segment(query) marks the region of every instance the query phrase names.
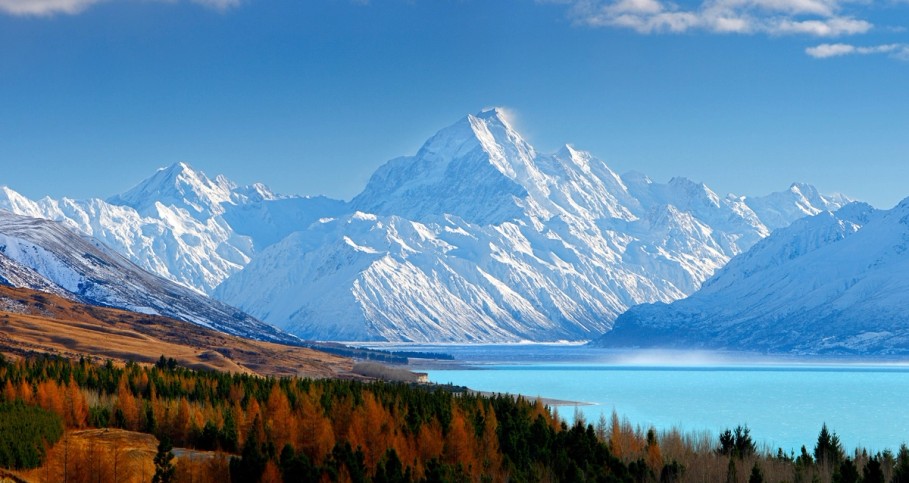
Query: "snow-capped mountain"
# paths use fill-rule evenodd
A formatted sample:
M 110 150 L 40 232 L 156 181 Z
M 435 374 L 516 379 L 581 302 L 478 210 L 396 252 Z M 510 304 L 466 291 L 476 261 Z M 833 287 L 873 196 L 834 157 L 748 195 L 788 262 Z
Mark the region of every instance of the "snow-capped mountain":
M 551 154 L 539 153 L 515 131 L 497 108 L 466 117 L 437 133 L 413 156 L 394 159 L 377 170 L 361 194 L 348 203 L 321 197 L 282 197 L 260 184 L 241 187 L 221 176 L 210 178 L 181 162 L 162 169 L 127 192 L 105 200 L 29 200 L 8 188 L 0 188 L 0 210 L 57 221 L 95 238 L 145 270 L 237 306 L 256 317 L 306 338 L 363 340 L 469 341 L 588 339 L 608 330 L 617 316 L 635 303 L 676 300 L 693 292 L 718 269 L 776 229 L 804 216 L 839 207 L 849 200 L 839 196 L 825 197 L 808 185 L 794 185 L 787 191 L 759 198 L 730 195 L 722 197 L 703 184 L 678 177 L 660 184 L 637 172 L 620 176 L 589 153 L 567 146 Z
M 17 215 L 0 210 L 0 282 L 17 287 L 24 287 L 58 294 L 91 304 L 114 307 L 142 313 L 162 315 L 205 326 L 224 332 L 251 338 L 283 342 L 299 342 L 299 340 L 224 304 L 169 281 L 146 272 L 94 239 L 77 233 L 56 222 Z
M 818 193 L 817 189 L 810 185 L 802 183 L 795 183 L 786 191 L 773 193 L 763 197 L 753 197 L 746 200 L 747 204 L 759 217 L 766 226 L 772 230 L 787 226 L 795 219 L 808 215 L 814 215 L 824 211 L 834 211 L 852 201 L 840 194 L 825 196 Z
M 211 179 L 183 163 L 177 163 L 158 171 L 152 176 L 124 194 L 105 200 L 44 199 L 32 201 L 6 187 L 0 187 L 0 208 L 21 215 L 58 221 L 69 227 L 95 238 L 146 270 L 202 293 L 209 293 L 222 281 L 245 266 L 258 250 L 309 224 L 319 217 L 332 215 L 342 211 L 345 203 L 320 197 L 278 197 L 261 184 L 240 187 L 221 176 Z
M 729 349 L 818 354 L 831 353 L 854 354 L 904 354 L 909 353 L 909 272 L 909 198 L 890 210 L 878 211 L 865 204 L 853 203 L 835 212 L 825 212 L 800 220 L 776 231 L 744 254 L 733 259 L 697 292 L 685 299 L 669 303 L 635 306 L 618 318 L 613 330 L 594 343 L 614 347 L 626 346 Z
M 293 333 L 308 338 L 352 340 L 477 341 L 586 339 L 608 330 L 616 316 L 637 303 L 676 300 L 691 293 L 725 263 L 771 233 L 744 196 L 721 197 L 702 184 L 679 177 L 661 185 L 640 174 L 618 175 L 591 154 L 566 146 L 554 154 L 540 154 L 513 129 L 499 110 L 490 110 L 464 118 L 433 136 L 414 156 L 393 159 L 377 170 L 362 193 L 351 201 L 347 215 L 325 217 L 257 254 L 243 270 L 227 279 L 215 291 L 214 296 Z M 845 202 L 844 198 L 780 196 L 766 198 L 760 206 L 765 212 L 777 214 L 776 226 Z

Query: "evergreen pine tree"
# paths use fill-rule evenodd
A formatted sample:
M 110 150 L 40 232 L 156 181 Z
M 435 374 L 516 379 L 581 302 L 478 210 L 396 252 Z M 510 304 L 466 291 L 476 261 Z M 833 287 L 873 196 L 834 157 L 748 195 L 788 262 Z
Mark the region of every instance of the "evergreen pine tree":
M 837 472 L 833 476 L 833 483 L 858 483 L 859 479 L 859 474 L 856 466 L 852 459 L 846 458 L 841 463 Z
M 172 451 L 173 448 L 169 438 L 165 435 L 160 441 L 157 449 L 157 453 L 154 458 L 155 472 L 152 481 L 154 483 L 170 483 L 176 481 L 176 469 L 173 463 L 174 455 Z
M 663 466 L 660 475 L 659 483 L 675 483 L 681 480 L 684 472 L 684 467 L 674 459 L 671 462 Z
M 151 434 L 155 434 L 157 430 L 157 423 L 152 405 L 150 403 L 146 403 L 145 408 L 145 416 L 143 424 L 142 432 Z
M 224 421 L 218 435 L 218 443 L 221 449 L 230 452 L 235 451 L 238 447 L 238 430 L 233 412 L 230 408 L 226 408 L 223 413 Z
M 829 465 L 834 469 L 838 467 L 843 459 L 843 450 L 838 436 L 835 432 L 831 434 L 828 430 L 826 424 L 823 424 L 814 450 L 814 458 L 819 466 Z
M 831 445 L 831 437 L 825 422 L 824 423 L 819 434 L 814 450 L 814 458 L 820 465 L 822 461 L 826 461 Z
M 867 461 L 862 472 L 862 483 L 885 483 L 885 480 L 879 454 L 878 454 Z
M 763 473 L 760 468 L 760 467 L 756 461 L 750 473 L 749 483 L 763 483 L 764 481 Z
M 376 483 L 406 483 L 412 481 L 409 470 L 405 471 L 403 465 L 394 449 L 390 448 L 386 452 L 383 459 L 378 464 L 375 476 L 373 480 Z
M 906 444 L 902 444 L 900 447 L 893 470 L 891 483 L 909 483 L 909 448 Z
M 258 440 L 255 433 L 251 433 L 248 437 L 244 445 L 240 458 L 232 457 L 230 461 L 229 468 L 231 476 L 231 481 L 258 481 L 265 470 L 268 458 L 263 451 L 263 446 Z

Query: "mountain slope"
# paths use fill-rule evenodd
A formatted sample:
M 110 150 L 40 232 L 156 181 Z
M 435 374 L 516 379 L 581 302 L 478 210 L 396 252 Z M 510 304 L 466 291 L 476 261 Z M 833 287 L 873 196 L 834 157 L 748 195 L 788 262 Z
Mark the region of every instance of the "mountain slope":
M 0 187 L 0 208 L 21 215 L 58 221 L 71 228 L 97 239 L 145 270 L 202 293 L 209 293 L 222 281 L 245 266 L 257 251 L 323 216 L 331 216 L 342 211 L 345 203 L 321 197 L 283 197 L 273 194 L 262 184 L 240 187 L 220 175 L 211 179 L 184 163 L 177 163 L 161 170 L 125 193 L 106 200 L 97 199 L 79 200 L 45 198 L 39 201 L 32 201 L 5 187 Z
M 613 347 L 630 346 L 739 349 L 777 352 L 814 353 L 909 354 L 909 282 L 904 275 L 909 269 L 909 202 L 908 198 L 891 210 L 877 211 L 867 205 L 855 203 L 834 212 L 824 212 L 776 231 L 744 254 L 734 259 L 700 290 L 686 299 L 669 304 L 644 305 L 632 308 L 618 319 L 613 330 L 602 337 L 596 344 Z
M 786 191 L 759 198 L 718 194 L 705 185 L 679 177 L 659 184 L 638 173 L 619 175 L 590 154 L 567 145 L 554 153 L 539 153 L 510 125 L 501 110 L 493 109 L 465 117 L 431 137 L 415 155 L 391 160 L 377 170 L 361 194 L 348 203 L 321 197 L 279 197 L 262 185 L 241 187 L 221 176 L 210 178 L 181 162 L 162 169 L 126 192 L 105 200 L 29 200 L 7 188 L 0 188 L 0 207 L 18 214 L 54 220 L 98 240 L 143 269 L 201 293 L 210 294 L 261 319 L 312 339 L 440 340 L 480 341 L 586 339 L 608 330 L 616 316 L 639 302 L 674 301 L 696 291 L 715 271 L 771 232 L 801 217 L 841 206 L 848 200 L 840 196 L 824 197 L 809 185 L 795 184 Z
M 149 314 L 157 314 L 193 323 L 231 334 L 257 339 L 284 342 L 300 342 L 295 338 L 259 321 L 240 311 L 181 286 L 146 272 L 92 238 L 80 235 L 56 222 L 21 216 L 0 210 L 0 266 L 4 269 L 0 276 L 10 285 L 59 293 L 64 290 L 72 298 L 92 304 L 119 308 Z
M 240 272 L 230 277 L 213 292 L 216 297 L 303 337 L 340 340 L 471 341 L 588 339 L 610 328 L 614 319 L 628 307 L 643 302 L 672 301 L 693 292 L 722 265 L 771 232 L 741 196 L 720 197 L 704 185 L 680 177 L 660 185 L 637 173 L 620 177 L 594 156 L 567 146 L 552 154 L 539 154 L 510 126 L 501 111 L 491 110 L 464 118 L 430 138 L 415 156 L 394 159 L 378 169 L 361 194 L 351 200 L 349 214 L 323 218 L 262 251 Z M 790 221 L 823 208 L 781 197 L 764 202 Z M 826 207 L 841 201 L 820 197 Z
M 162 355 L 177 360 L 180 365 L 191 368 L 257 374 L 265 376 L 324 377 L 350 376 L 352 360 L 301 347 L 294 347 L 233 336 L 190 323 L 163 317 L 83 304 L 53 295 L 22 288 L 0 287 L 0 352 L 7 354 L 49 353 L 75 359 L 81 357 L 152 363 Z

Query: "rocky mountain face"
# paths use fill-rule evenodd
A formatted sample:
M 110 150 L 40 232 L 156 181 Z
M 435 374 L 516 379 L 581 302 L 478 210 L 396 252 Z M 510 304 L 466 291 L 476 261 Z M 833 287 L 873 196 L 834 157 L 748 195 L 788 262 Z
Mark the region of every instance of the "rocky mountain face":
M 705 185 L 681 177 L 659 184 L 636 172 L 620 176 L 590 154 L 567 145 L 553 154 L 539 153 L 510 126 L 502 112 L 494 109 L 468 116 L 435 134 L 414 156 L 396 158 L 378 169 L 362 192 L 348 203 L 321 197 L 280 197 L 261 185 L 240 187 L 220 176 L 212 179 L 182 163 L 163 169 L 131 190 L 107 200 L 28 200 L 8 189 L 0 190 L 0 207 L 20 214 L 59 221 L 99 240 L 146 270 L 235 306 L 263 320 L 306 338 L 345 340 L 438 341 L 588 340 L 610 329 L 615 318 L 633 304 L 674 301 L 696 291 L 714 272 L 780 227 L 806 216 L 837 208 L 850 201 L 840 196 L 822 196 L 811 186 L 796 183 L 786 191 L 759 198 L 717 194 Z

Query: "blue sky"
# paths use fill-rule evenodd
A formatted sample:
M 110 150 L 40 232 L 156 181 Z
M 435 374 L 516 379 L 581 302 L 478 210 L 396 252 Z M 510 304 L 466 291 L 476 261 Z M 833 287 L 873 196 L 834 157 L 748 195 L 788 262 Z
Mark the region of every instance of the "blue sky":
M 619 172 L 638 170 L 661 182 L 679 174 L 706 183 L 719 192 L 755 195 L 784 189 L 793 181 L 806 181 L 826 192 L 836 191 L 889 208 L 909 193 L 909 0 L 710 0 L 673 3 L 659 0 L 195 0 L 0 0 L 0 182 L 30 197 L 105 197 L 128 189 L 159 167 L 182 160 L 211 175 L 222 173 L 240 183 L 264 182 L 278 192 L 350 198 L 361 190 L 372 171 L 390 158 L 413 153 L 437 130 L 487 106 L 503 106 L 513 112 L 517 128 L 541 151 L 553 151 L 566 142 L 593 153 Z

